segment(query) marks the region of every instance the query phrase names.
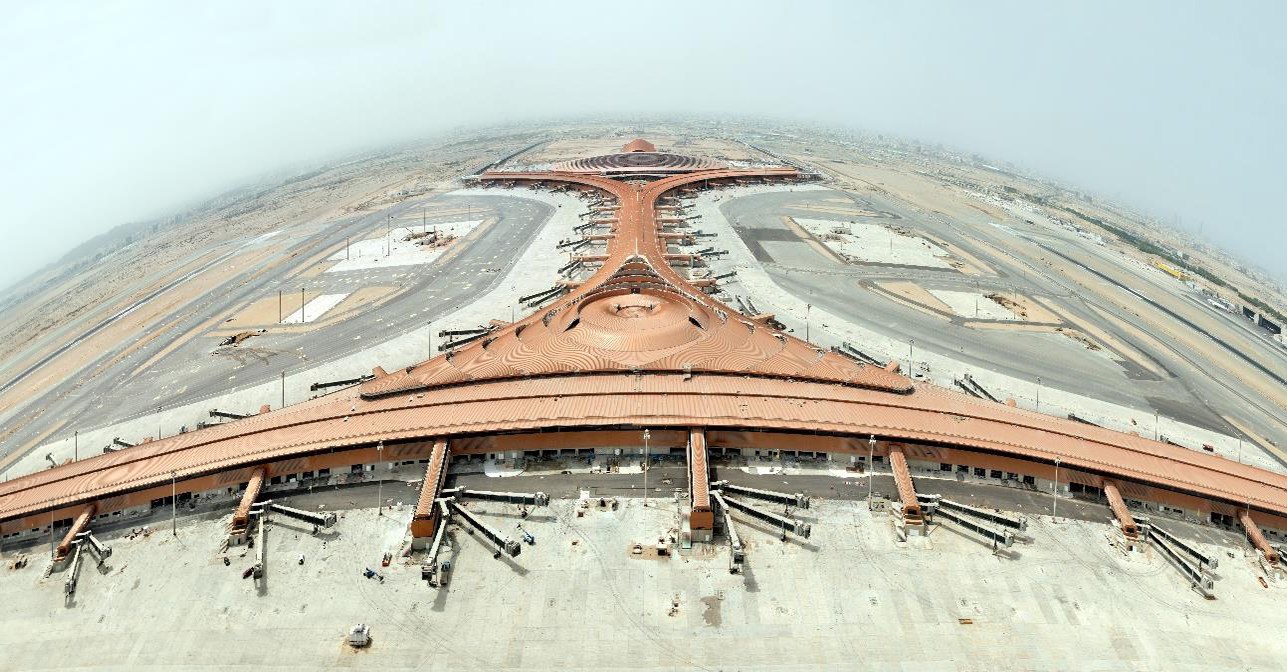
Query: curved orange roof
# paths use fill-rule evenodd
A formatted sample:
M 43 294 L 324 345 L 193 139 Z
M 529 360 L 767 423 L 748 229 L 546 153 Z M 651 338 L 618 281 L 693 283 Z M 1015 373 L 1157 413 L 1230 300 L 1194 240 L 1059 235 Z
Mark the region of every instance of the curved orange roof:
M 693 286 L 669 264 L 655 211 L 658 199 L 684 185 L 725 180 L 794 178 L 794 168 L 747 170 L 710 170 L 669 177 L 638 186 L 582 172 L 486 173 L 482 180 L 571 183 L 603 190 L 617 199 L 617 225 L 602 267 L 574 291 L 550 307 L 456 351 L 370 381 L 356 391 L 320 398 L 268 413 L 42 471 L 0 484 L 0 521 L 167 483 L 173 471 L 182 479 L 321 451 L 369 446 L 381 441 L 455 437 L 552 428 L 589 429 L 624 426 L 738 428 L 828 433 L 957 446 L 1071 467 L 1287 515 L 1287 476 L 1143 438 L 976 399 L 909 379 L 877 367 L 862 366 L 745 318 Z
M 622 151 L 626 153 L 637 152 L 657 152 L 655 145 L 641 138 L 638 138 L 624 145 Z

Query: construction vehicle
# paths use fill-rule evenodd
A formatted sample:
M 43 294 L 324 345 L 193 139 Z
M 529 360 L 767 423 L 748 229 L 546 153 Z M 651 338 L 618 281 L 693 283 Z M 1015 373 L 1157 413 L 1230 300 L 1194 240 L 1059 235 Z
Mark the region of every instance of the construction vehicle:
M 359 623 L 352 627 L 347 638 L 347 643 L 354 648 L 362 648 L 368 646 L 371 642 L 370 633 L 370 629 L 367 624 Z

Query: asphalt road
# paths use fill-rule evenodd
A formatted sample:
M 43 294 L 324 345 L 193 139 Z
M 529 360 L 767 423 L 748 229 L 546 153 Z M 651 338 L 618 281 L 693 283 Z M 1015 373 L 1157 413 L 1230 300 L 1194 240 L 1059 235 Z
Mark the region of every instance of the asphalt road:
M 433 202 L 491 210 L 499 221 L 457 254 L 432 265 L 325 274 L 305 279 L 299 277 L 305 269 L 275 260 L 247 268 L 219 287 L 213 287 L 174 315 L 180 318 L 169 333 L 93 377 L 85 375 L 129 346 L 128 342 L 102 354 L 89 367 L 46 391 L 27 408 L 44 410 L 0 446 L 1 455 L 33 440 L 55 423 L 72 417 L 88 420 L 77 429 L 103 426 L 155 412 L 158 406 L 175 407 L 277 379 L 282 370 L 309 367 L 346 356 L 424 325 L 426 320 L 434 321 L 487 293 L 522 253 L 554 211 L 549 205 L 525 199 L 486 195 L 482 196 L 437 196 Z M 323 292 L 334 286 L 348 292 L 362 286 L 403 285 L 403 291 L 384 304 L 364 310 L 361 315 L 320 330 L 300 334 L 270 332 L 247 342 L 246 353 L 255 353 L 242 361 L 212 356 L 212 340 L 198 336 L 139 373 L 137 367 L 171 344 L 171 340 L 196 328 L 212 316 L 230 315 L 238 306 L 281 290 L 298 305 L 299 288 Z M 416 212 L 426 200 L 407 201 L 380 211 L 335 222 L 318 231 L 290 232 L 299 238 L 283 251 L 282 258 L 306 256 L 384 231 L 386 217 Z M 454 221 L 466 218 L 459 214 L 438 221 Z M 348 275 L 371 276 L 355 283 Z M 164 428 L 170 434 L 178 428 Z
M 822 199 L 850 198 L 858 208 L 883 212 L 879 219 L 809 212 L 809 218 L 895 223 L 958 246 L 998 271 L 998 277 L 969 276 L 947 270 L 887 266 L 876 264 L 841 264 L 800 242 L 792 246 L 788 264 L 773 260 L 763 266 L 773 280 L 796 298 L 892 337 L 916 342 L 895 355 L 905 364 L 909 354 L 934 352 L 985 370 L 1033 381 L 1040 377 L 1044 386 L 1124 405 L 1150 408 L 1165 416 L 1232 435 L 1239 434 L 1222 416 L 1232 417 L 1287 446 L 1287 421 L 1273 403 L 1220 376 L 1204 355 L 1172 346 L 1162 351 L 1120 329 L 1090 308 L 1094 306 L 1128 323 L 1137 323 L 1139 318 L 1048 270 L 1041 257 L 1052 257 L 1053 248 L 1072 249 L 1078 244 L 1057 238 L 1034 226 L 1014 223 L 1008 232 L 985 222 L 951 222 L 939 215 L 919 213 L 892 199 L 870 198 L 830 190 L 751 195 L 723 203 L 721 211 L 747 241 L 751 234 L 762 237 L 778 229 L 787 234 L 782 214 L 803 215 L 786 204 L 810 200 L 833 207 Z M 878 282 L 913 281 L 927 288 L 1022 294 L 1053 302 L 1076 322 L 1094 325 L 1148 356 L 1167 376 L 1160 378 L 1116 352 L 1112 359 L 1088 352 L 1067 357 L 1052 348 L 1051 335 L 969 328 L 962 316 L 947 320 L 906 307 L 870 289 Z M 827 345 L 826 324 L 812 323 L 813 340 Z M 727 270 L 727 261 L 712 264 L 716 273 Z M 764 300 L 755 298 L 761 310 L 775 310 Z M 743 293 L 739 287 L 731 286 L 729 293 Z

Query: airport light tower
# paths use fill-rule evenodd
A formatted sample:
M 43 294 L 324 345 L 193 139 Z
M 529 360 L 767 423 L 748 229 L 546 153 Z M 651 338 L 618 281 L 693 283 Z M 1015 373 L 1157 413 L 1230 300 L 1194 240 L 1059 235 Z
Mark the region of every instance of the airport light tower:
M 643 432 L 643 437 L 645 445 L 645 449 L 643 463 L 643 479 L 644 497 L 643 506 L 648 507 L 648 488 L 647 483 L 648 467 L 649 449 L 650 431 L 646 428 Z

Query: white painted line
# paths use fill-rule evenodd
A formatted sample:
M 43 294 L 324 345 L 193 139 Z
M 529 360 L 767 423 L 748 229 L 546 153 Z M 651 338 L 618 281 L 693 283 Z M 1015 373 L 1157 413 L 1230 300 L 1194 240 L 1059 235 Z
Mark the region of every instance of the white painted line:
M 297 310 L 285 318 L 281 323 L 285 324 L 295 324 L 306 323 L 315 321 L 346 298 L 349 293 L 323 294 L 307 302 L 301 310 Z

